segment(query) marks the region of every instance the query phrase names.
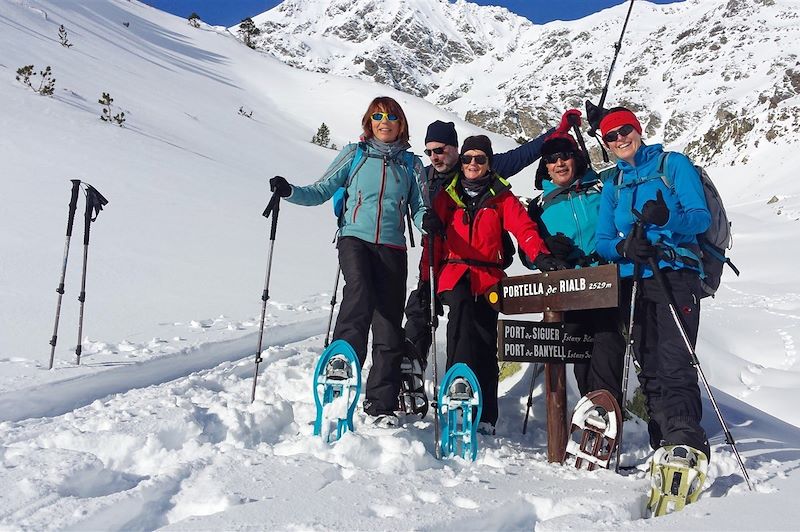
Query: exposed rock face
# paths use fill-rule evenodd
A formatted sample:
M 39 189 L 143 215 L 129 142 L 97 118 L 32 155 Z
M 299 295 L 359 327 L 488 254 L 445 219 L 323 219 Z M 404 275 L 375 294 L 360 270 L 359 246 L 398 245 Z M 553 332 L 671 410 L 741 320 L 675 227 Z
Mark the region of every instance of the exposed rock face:
M 513 137 L 532 138 L 556 123 L 563 109 L 582 106 L 586 98 L 598 103 L 627 8 L 624 4 L 577 21 L 536 25 L 501 8 L 476 6 L 465 1 L 429 0 L 288 0 L 254 19 L 262 31 L 257 46 L 294 67 L 368 79 L 423 97 L 485 128 Z M 605 106 L 627 105 L 639 115 L 646 139 L 662 141 L 706 163 L 731 164 L 744 159 L 761 142 L 798 142 L 800 125 L 800 3 L 792 0 L 690 0 L 668 5 L 636 3 L 611 81 Z

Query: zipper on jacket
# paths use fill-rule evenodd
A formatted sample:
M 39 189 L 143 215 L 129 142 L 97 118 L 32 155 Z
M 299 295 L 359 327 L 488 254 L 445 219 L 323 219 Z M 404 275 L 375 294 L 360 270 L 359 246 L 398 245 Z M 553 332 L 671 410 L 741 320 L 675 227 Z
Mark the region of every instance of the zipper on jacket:
M 362 193 L 359 189 L 358 193 L 358 197 L 356 206 L 354 209 L 353 213 L 352 222 L 355 224 L 358 211 L 362 204 Z
M 383 162 L 381 180 L 381 187 L 378 200 L 378 206 L 376 222 L 376 229 L 375 244 L 379 243 L 380 231 L 380 225 L 382 213 L 382 200 L 384 195 L 385 187 L 386 176 L 387 162 L 387 156 L 383 156 Z
M 575 223 L 575 226 L 577 231 L 578 243 L 582 247 L 584 243 L 583 240 L 581 227 L 576 210 L 575 206 L 575 202 L 582 198 L 576 192 L 573 198 L 573 193 L 569 191 L 568 196 Z
M 398 227 L 400 232 L 403 233 L 405 232 L 404 221 L 404 212 L 403 205 L 404 197 L 401 196 L 401 198 L 398 205 L 398 210 L 399 220 Z

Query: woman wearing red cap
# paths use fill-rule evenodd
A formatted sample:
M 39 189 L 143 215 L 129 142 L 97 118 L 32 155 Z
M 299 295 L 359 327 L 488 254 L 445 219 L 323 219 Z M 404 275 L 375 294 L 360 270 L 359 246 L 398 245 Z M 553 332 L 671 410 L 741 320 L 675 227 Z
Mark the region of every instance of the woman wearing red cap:
M 635 355 L 641 367 L 639 378 L 647 405 L 651 446 L 655 449 L 663 445 L 688 445 L 709 455 L 707 437 L 700 423 L 702 411 L 696 370 L 669 310 L 668 294 L 663 294 L 648 265 L 654 258 L 677 305 L 687 334 L 694 346 L 699 325 L 700 273 L 696 235 L 705 232 L 711 221 L 700 178 L 691 161 L 683 154 L 665 152 L 660 144 L 647 145 L 642 142 L 642 128 L 634 113 L 622 106 L 606 112 L 599 125 L 604 144 L 617 158 L 618 176 L 607 182 L 602 194 L 597 233 L 597 250 L 605 259 L 619 263 L 624 290 L 629 300 L 635 264 L 642 272 L 634 312 L 633 342 Z M 643 235 L 633 230 L 638 220 L 643 224 Z
M 497 358 L 497 313 L 482 296 L 504 277 L 502 232 L 507 229 L 515 236 L 521 249 L 530 256 L 534 257 L 543 269 L 563 269 L 565 264 L 548 253 L 535 224 L 528 216 L 523 206 L 511 192 L 510 183 L 491 170 L 493 153 L 490 139 L 483 134 L 466 138 L 461 149 L 461 169 L 434 201 L 434 211 L 426 212 L 423 226 L 429 234 L 444 233 L 445 239 L 435 239 L 437 288 L 443 302 L 449 306 L 447 332 L 447 368 L 458 362 L 466 363 L 475 373 L 482 390 L 484 401 L 482 421 L 478 430 L 485 434 L 493 434 L 498 415 L 497 392 L 499 373 Z M 424 251 L 420 276 L 427 281 L 428 256 Z

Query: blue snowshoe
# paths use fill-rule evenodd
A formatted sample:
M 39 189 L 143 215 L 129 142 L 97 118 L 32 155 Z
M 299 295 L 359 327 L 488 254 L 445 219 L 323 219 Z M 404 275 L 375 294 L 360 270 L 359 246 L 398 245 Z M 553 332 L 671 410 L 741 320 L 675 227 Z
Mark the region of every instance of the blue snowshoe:
M 328 442 L 336 441 L 348 430 L 354 431 L 353 417 L 361 389 L 361 369 L 356 353 L 349 343 L 340 339 L 333 342 L 323 351 L 317 363 L 314 375 L 313 385 L 316 408 L 316 418 L 314 426 L 314 435 L 322 436 Z
M 441 429 L 441 452 L 443 457 L 459 456 L 475 460 L 478 452 L 478 443 L 476 434 L 482 411 L 482 393 L 474 372 L 465 363 L 457 363 L 450 368 L 445 375 L 439 390 L 437 408 Z

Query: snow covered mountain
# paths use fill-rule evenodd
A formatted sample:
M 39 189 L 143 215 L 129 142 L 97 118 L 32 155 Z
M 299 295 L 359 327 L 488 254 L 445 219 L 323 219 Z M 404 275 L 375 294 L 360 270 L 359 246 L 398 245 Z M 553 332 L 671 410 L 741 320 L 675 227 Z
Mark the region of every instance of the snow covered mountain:
M 542 381 L 535 387 L 533 415 L 526 436 L 520 434 L 531 368 L 502 382 L 497 438 L 481 437 L 477 462 L 435 460 L 432 419 L 406 419 L 399 429 L 372 428 L 357 414 L 356 430 L 331 446 L 312 436 L 313 404 L 310 375 L 322 348 L 336 266 L 330 206 L 282 206 L 275 248 L 258 394 L 251 405 L 250 389 L 268 244 L 268 223 L 260 216 L 268 198 L 266 178 L 278 173 L 301 185 L 315 181 L 335 154 L 308 141 L 323 121 L 338 146 L 357 137 L 364 106 L 378 93 L 399 98 L 409 118 L 414 151 L 421 154 L 425 125 L 434 119 L 455 120 L 461 137 L 483 131 L 425 100 L 373 82 L 293 68 L 242 45 L 226 28 L 198 27 L 132 0 L 4 0 L 0 5 L 0 170 L 3 185 L 0 212 L 0 515 L 0 530 L 421 529 L 589 530 L 794 529 L 799 521 L 800 412 L 795 395 L 800 387 L 800 282 L 795 271 L 800 255 L 800 183 L 795 177 L 800 158 L 784 136 L 752 147 L 747 164 L 709 167 L 728 204 L 736 239 L 732 255 L 743 275 L 726 274 L 716 300 L 704 300 L 698 354 L 757 489 L 749 494 L 706 397 L 704 421 L 713 449 L 708 488 L 699 501 L 678 514 L 645 522 L 642 508 L 648 482 L 641 467 L 619 476 L 607 471 L 585 473 L 547 463 Z M 88 262 L 84 337 L 77 340 L 83 197 L 73 233 L 54 369 L 47 371 L 70 185 L 77 178 L 95 185 L 110 201 L 92 228 Z M 49 65 L 56 79 L 53 96 L 42 96 L 15 78 L 18 68 L 33 64 L 37 73 Z M 643 463 L 649 453 L 644 425 L 634 421 L 626 424 L 625 463 Z M 126 112 L 123 127 L 100 121 L 102 93 L 113 96 L 113 113 Z M 531 195 L 533 173 L 531 169 L 512 179 L 515 192 Z M 513 140 L 492 134 L 497 152 L 513 148 Z M 756 72 L 767 59 L 759 55 L 740 68 Z M 444 365 L 444 333 L 438 333 L 439 369 Z M 84 349 L 81 366 L 73 364 L 76 339 Z M 60 45 L 58 31 L 63 23 L 71 48 Z M 796 34 L 798 21 L 787 24 L 782 35 Z M 570 381 L 569 405 L 578 398 Z
M 422 97 L 478 125 L 509 136 L 533 137 L 554 123 L 565 107 L 582 107 L 586 98 L 598 101 L 628 7 L 627 2 L 581 20 L 537 25 L 502 8 L 478 6 L 462 0 L 288 0 L 253 19 L 262 30 L 257 46 L 290 65 L 309 70 L 370 79 Z M 688 0 L 676 4 L 660 5 L 636 1 L 614 73 L 607 104 L 625 104 L 649 118 L 645 124 L 648 137 L 687 148 L 699 161 L 723 164 L 746 161 L 749 151 L 766 141 L 797 143 L 800 131 L 800 26 L 800 4 L 792 0 Z

